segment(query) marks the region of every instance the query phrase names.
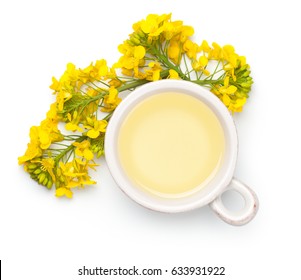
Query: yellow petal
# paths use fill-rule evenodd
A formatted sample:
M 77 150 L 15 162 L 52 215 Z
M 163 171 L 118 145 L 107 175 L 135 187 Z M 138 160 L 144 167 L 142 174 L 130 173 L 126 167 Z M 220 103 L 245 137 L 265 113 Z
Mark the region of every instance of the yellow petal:
M 228 94 L 234 94 L 237 90 L 238 89 L 234 86 L 232 85 L 228 87 L 226 91 L 227 91 Z
M 92 160 L 94 156 L 94 155 L 89 149 L 85 149 L 84 152 L 84 158 L 86 158 L 88 160 Z
M 52 84 L 50 85 L 50 89 L 54 89 L 52 90 L 57 91 L 60 89 L 60 85 L 61 86 L 59 81 L 54 77 L 52 77 Z
M 207 41 L 205 40 L 204 39 L 200 47 L 201 51 L 208 52 L 211 50 L 211 49 Z
M 96 184 L 96 181 L 91 180 L 87 180 L 82 182 L 80 182 L 84 185 L 89 185 Z
M 133 69 L 135 64 L 135 60 L 134 57 L 125 57 L 121 60 L 120 61 L 122 65 L 122 67 L 126 68 L 127 69 Z
M 59 197 L 63 196 L 64 194 L 65 196 L 65 188 L 58 188 L 57 190 L 56 188 L 56 192 L 55 195 Z
M 157 27 L 157 21 L 158 15 L 153 14 L 149 14 L 146 19 L 141 22 L 141 29 L 144 33 L 148 34 L 149 33 Z
M 37 142 L 39 137 L 39 128 L 37 126 L 33 126 L 30 128 L 30 132 L 29 134 L 31 142 Z
M 231 45 L 225 45 L 224 47 L 223 45 L 223 49 L 226 53 L 230 54 L 233 54 L 235 51 L 234 47 Z
M 241 99 L 237 99 L 234 105 L 236 108 L 243 107 L 241 106 L 245 105 L 247 99 L 245 98 L 239 98 Z
M 160 70 L 157 70 L 153 72 L 153 81 L 156 81 L 160 79 Z
M 59 187 L 61 188 L 56 189 L 56 193 L 54 194 L 58 197 L 61 197 L 65 195 L 68 198 L 72 198 L 72 192 L 68 189 L 64 187 Z
M 65 194 L 67 198 L 72 198 L 73 194 L 71 191 L 72 190 L 67 189 L 66 190 Z
M 87 135 L 89 138 L 93 138 L 94 139 L 98 137 L 100 133 L 100 132 L 93 129 L 92 129 L 88 131 Z
M 72 123 L 73 122 L 70 122 L 65 125 L 65 129 L 71 131 L 76 131 L 78 127 L 77 125 Z
M 206 56 L 202 56 L 199 58 L 199 62 L 202 67 L 206 66 L 208 64 L 208 60 Z
M 100 120 L 99 122 L 98 120 L 97 126 L 97 130 L 100 132 L 105 132 L 106 130 L 107 125 L 107 121 L 105 120 Z
M 169 58 L 177 60 L 179 56 L 180 50 L 180 48 L 177 42 L 173 42 L 169 45 L 168 50 L 168 54 Z
M 100 76 L 104 76 L 107 75 L 108 71 L 108 67 L 106 61 L 107 60 L 102 59 L 101 60 L 97 60 L 95 66 L 98 70 Z
M 136 46 L 134 50 L 134 57 L 140 59 L 142 59 L 145 55 L 145 48 L 142 46 Z
M 40 142 L 41 142 L 40 146 L 42 149 L 46 149 L 50 146 L 51 142 L 50 135 L 45 131 L 41 131 L 39 135 L 40 137 Z
M 169 72 L 169 78 L 172 79 L 179 79 L 179 77 L 178 72 L 174 71 L 176 70 L 170 69 Z
M 223 102 L 227 107 L 229 105 L 231 101 L 230 97 L 226 94 L 224 94 L 223 97 L 222 102 L 223 100 Z
M 183 45 L 183 50 L 186 52 L 190 50 L 193 46 L 193 42 L 192 41 L 188 39 L 188 41 L 187 39 Z

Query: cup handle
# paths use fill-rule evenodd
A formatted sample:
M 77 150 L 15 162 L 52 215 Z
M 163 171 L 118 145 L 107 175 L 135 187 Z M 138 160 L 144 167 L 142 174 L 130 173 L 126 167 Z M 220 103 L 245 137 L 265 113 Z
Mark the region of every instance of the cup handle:
M 210 204 L 211 209 L 224 221 L 229 224 L 233 225 L 238 226 L 246 224 L 252 220 L 258 211 L 259 203 L 257 196 L 253 190 L 243 183 L 237 179 L 233 178 L 230 183 L 224 191 L 213 201 Z M 245 207 L 239 211 L 235 212 L 228 210 L 225 206 L 221 198 L 222 194 L 228 190 L 232 190 L 236 191 L 241 194 L 245 201 Z

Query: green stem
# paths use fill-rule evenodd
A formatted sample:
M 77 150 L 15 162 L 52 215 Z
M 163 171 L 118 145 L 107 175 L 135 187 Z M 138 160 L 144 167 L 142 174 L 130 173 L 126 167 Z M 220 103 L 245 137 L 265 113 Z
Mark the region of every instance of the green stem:
M 186 70 L 186 75 L 188 75 L 188 78 L 191 79 L 190 76 L 191 71 L 189 71 L 186 59 L 186 55 L 184 53 L 183 58 L 184 56 L 184 62 Z
M 58 165 L 59 161 L 70 152 L 74 150 L 75 149 L 75 145 L 74 147 L 72 143 L 71 145 L 70 145 L 65 149 L 63 149 L 61 153 L 54 158 L 55 164 L 56 165 Z M 87 140 L 87 136 L 82 136 L 78 138 L 76 142 L 80 142 L 79 143 L 85 140 L 86 138 Z

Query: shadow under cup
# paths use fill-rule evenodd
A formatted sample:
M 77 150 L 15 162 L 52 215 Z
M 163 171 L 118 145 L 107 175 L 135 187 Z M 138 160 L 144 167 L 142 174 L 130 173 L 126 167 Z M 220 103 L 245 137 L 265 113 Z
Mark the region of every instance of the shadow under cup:
M 227 109 L 224 105 L 217 97 L 207 90 L 198 85 L 189 82 L 174 80 L 161 80 L 163 81 L 154 82 L 147 84 L 135 90 L 126 97 L 116 109 L 109 123 L 106 134 L 105 144 L 106 160 L 111 173 L 114 179 L 121 189 L 131 198 L 138 203 L 147 208 L 158 211 L 172 213 L 188 211 L 209 204 L 222 193 L 232 180 L 236 162 L 238 145 L 236 129 L 232 117 Z M 136 186 L 123 169 L 118 152 L 118 136 L 122 125 L 128 114 L 139 104 L 148 98 L 165 92 L 171 92 L 189 95 L 198 99 L 211 109 L 217 118 L 222 128 L 224 135 L 225 146 L 222 161 L 214 177 L 202 188 L 194 192 L 190 195 L 174 198 L 168 198 L 152 194 Z

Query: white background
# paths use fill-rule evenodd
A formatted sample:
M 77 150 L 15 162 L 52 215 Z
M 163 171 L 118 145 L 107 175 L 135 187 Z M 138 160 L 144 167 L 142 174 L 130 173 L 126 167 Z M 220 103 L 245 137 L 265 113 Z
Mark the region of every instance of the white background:
M 128 279 L 119 277 L 91 277 L 77 276 L 77 270 L 84 265 L 91 268 L 98 266 L 110 268 L 129 267 L 171 269 L 175 266 L 226 266 L 226 275 L 218 279 L 298 279 L 300 272 L 300 202 L 301 190 L 300 177 L 301 135 L 300 131 L 301 111 L 300 70 L 300 17 L 297 6 L 298 1 L 214 1 L 170 0 L 84 1 L 72 0 L 32 1 L 0 1 L 0 39 L 1 123 L 0 244 L 0 255 L 3 279 L 27 279 L 36 280 L 65 279 Z M 106 58 L 110 65 L 119 58 L 117 47 L 131 32 L 131 24 L 151 13 L 166 13 L 173 12 L 173 20 L 180 19 L 195 28 L 195 40 L 235 45 L 237 53 L 247 56 L 255 83 L 245 110 L 235 116 L 240 144 L 240 148 L 235 176 L 247 183 L 257 192 L 260 200 L 260 209 L 256 218 L 248 225 L 241 227 L 229 226 L 217 218 L 207 207 L 188 213 L 170 215 L 149 211 L 134 203 L 123 194 L 114 183 L 104 161 L 93 176 L 99 184 L 75 193 L 74 200 L 57 199 L 52 192 L 37 185 L 17 164 L 17 157 L 25 152 L 30 126 L 39 124 L 54 99 L 49 88 L 52 76 L 59 78 L 69 61 L 81 68 L 98 59 Z M 183 279 L 166 274 L 160 277 L 143 277 L 130 279 Z

